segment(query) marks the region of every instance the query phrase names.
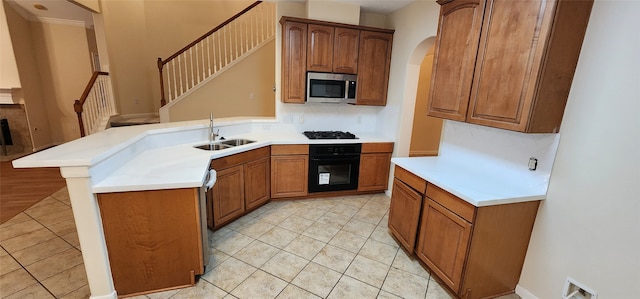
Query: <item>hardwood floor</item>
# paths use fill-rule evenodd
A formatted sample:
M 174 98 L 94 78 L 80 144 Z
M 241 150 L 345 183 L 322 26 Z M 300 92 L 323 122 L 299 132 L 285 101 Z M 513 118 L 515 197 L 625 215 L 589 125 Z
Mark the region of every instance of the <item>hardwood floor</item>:
M 0 162 L 0 224 L 5 222 L 26 209 L 43 199 L 64 187 L 67 184 L 60 174 L 59 168 L 28 168 L 14 169 L 10 162 Z

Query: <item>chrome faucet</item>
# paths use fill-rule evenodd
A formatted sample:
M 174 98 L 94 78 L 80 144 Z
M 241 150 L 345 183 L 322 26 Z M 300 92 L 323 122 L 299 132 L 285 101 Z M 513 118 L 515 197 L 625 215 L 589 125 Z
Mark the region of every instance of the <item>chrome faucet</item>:
M 216 132 L 214 132 L 213 127 L 213 114 L 211 111 L 210 115 L 209 132 L 209 139 L 210 143 L 213 143 L 218 135 L 219 130 Z

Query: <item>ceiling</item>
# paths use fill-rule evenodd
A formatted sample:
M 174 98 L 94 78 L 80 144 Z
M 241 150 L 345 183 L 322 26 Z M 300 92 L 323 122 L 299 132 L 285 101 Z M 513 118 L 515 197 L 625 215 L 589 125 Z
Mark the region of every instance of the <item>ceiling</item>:
M 40 18 L 62 19 L 63 20 L 83 21 L 88 28 L 93 24 L 92 13 L 66 0 L 6 0 L 10 5 L 25 17 L 34 20 Z M 342 2 L 360 5 L 362 11 L 384 14 L 390 13 L 407 5 L 416 0 L 333 0 L 338 2 Z M 38 10 L 33 6 L 39 4 L 46 6 L 47 10 Z M 315 0 L 292 0 L 300 2 L 313 1 Z M 273 1 L 288 1 L 286 0 L 270 0 Z
M 24 17 L 33 20 L 41 18 L 46 18 L 62 20 L 80 21 L 84 22 L 86 27 L 91 27 L 93 23 L 92 13 L 87 10 L 76 5 L 66 0 L 7 0 L 8 3 L 19 13 Z M 34 7 L 37 3 L 47 8 L 47 10 L 39 10 Z

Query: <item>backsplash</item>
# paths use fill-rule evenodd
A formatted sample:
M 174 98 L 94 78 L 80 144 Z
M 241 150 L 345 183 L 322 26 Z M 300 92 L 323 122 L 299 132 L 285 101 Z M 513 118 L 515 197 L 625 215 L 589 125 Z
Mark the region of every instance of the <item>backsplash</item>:
M 348 131 L 356 133 L 374 133 L 376 129 L 377 116 L 382 107 L 366 106 L 358 106 L 346 104 L 312 103 L 304 104 L 285 104 L 281 105 L 277 116 L 279 121 L 283 124 L 290 124 L 296 127 L 298 131 L 315 130 L 329 130 Z
M 472 159 L 482 167 L 499 169 L 505 167 L 518 171 L 529 172 L 534 175 L 549 176 L 552 168 L 561 134 L 528 134 L 459 122 L 446 120 L 444 127 L 444 132 L 440 147 L 440 156 L 447 158 L 457 157 L 461 154 L 473 156 L 479 159 Z M 528 163 L 530 156 L 538 159 L 537 171 L 533 172 L 528 170 Z

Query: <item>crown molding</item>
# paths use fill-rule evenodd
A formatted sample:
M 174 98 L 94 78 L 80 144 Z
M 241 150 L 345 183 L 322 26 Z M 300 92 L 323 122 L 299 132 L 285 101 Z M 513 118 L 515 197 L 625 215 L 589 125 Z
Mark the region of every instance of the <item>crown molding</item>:
M 41 17 L 37 17 L 37 21 L 43 23 L 55 24 L 60 25 L 76 26 L 83 27 L 87 27 L 84 21 L 74 20 L 61 19 L 55 18 Z

